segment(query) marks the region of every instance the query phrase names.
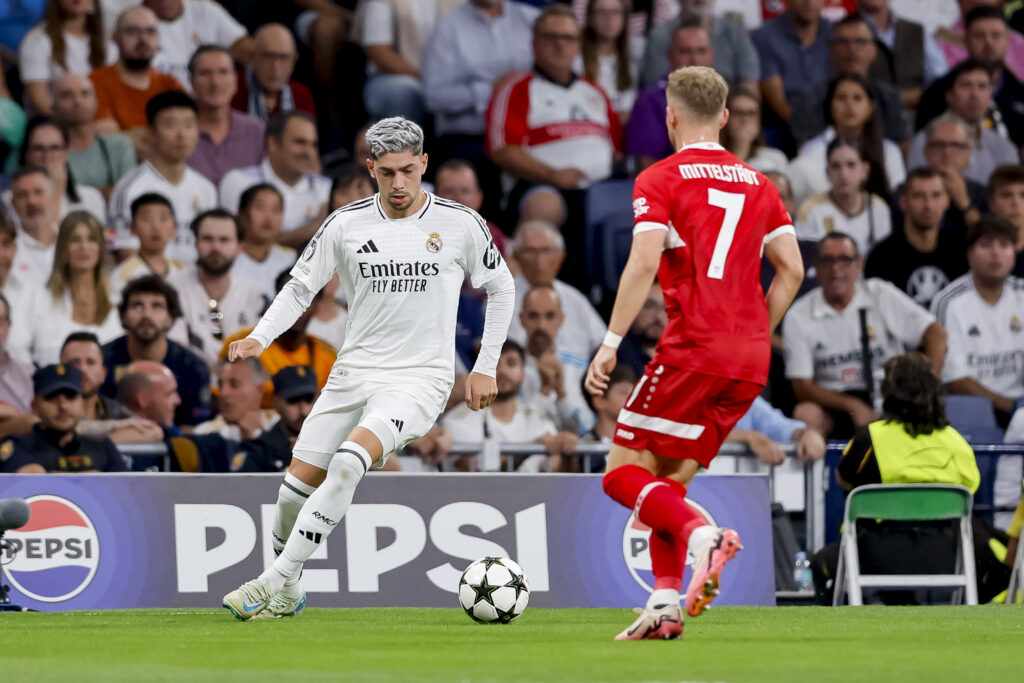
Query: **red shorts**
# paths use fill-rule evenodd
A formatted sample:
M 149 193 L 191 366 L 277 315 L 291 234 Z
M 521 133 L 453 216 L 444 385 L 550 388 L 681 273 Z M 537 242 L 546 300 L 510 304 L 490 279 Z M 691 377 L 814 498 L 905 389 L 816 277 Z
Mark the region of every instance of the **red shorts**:
M 696 460 L 706 468 L 718 452 L 726 437 L 763 389 L 761 384 L 664 366 L 650 364 L 633 389 L 618 418 L 613 443 L 634 450 L 647 450 L 659 456 Z

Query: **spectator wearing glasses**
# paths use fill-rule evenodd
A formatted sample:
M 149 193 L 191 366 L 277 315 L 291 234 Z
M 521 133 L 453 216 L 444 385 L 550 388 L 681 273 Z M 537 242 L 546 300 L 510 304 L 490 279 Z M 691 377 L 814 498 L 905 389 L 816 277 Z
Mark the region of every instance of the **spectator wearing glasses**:
M 853 239 L 844 233 L 834 232 L 819 240 L 816 264 L 820 285 L 797 300 L 787 314 L 782 332 L 786 359 L 786 377 L 791 380 L 798 403 L 792 416 L 830 438 L 850 438 L 856 429 L 876 420 L 881 406 L 878 388 L 884 375 L 883 366 L 887 359 L 922 345 L 936 372 L 941 370 L 946 348 L 946 334 L 933 315 L 892 284 L 878 279 L 861 280 L 863 260 Z
M 211 367 L 217 363 L 218 356 L 225 339 L 239 329 L 253 326 L 264 309 L 264 299 L 259 287 L 245 278 L 232 275 L 231 269 L 241 249 L 242 226 L 234 215 L 222 209 L 212 209 L 196 216 L 191 226 L 195 239 L 197 258 L 195 266 L 179 273 L 170 279 L 170 284 L 177 289 L 180 299 L 188 343 Z
M 753 91 L 741 88 L 731 88 L 726 105 L 730 113 L 726 126 L 721 131 L 721 144 L 730 152 L 755 169 L 763 173 L 774 171 L 784 173 L 788 166 L 789 160 L 781 150 L 766 145 L 761 124 L 761 102 Z
M 175 235 L 177 230 L 173 207 L 167 198 L 157 193 L 146 193 L 135 199 L 131 205 L 131 217 L 130 231 L 139 241 L 139 250 L 116 266 L 111 274 L 111 288 L 119 300 L 122 289 L 133 279 L 149 274 L 155 274 L 167 278 L 182 271 L 185 267 L 179 260 L 166 257 L 166 248 Z
M 125 334 L 103 346 L 103 360 L 108 372 L 100 392 L 106 397 L 119 397 L 118 384 L 126 372 L 126 368 L 134 362 L 149 362 L 168 367 L 180 390 L 180 402 L 171 410 L 174 419 L 160 425 L 176 424 L 188 428 L 209 418 L 210 410 L 210 371 L 205 361 L 194 352 L 168 338 L 168 332 L 182 314 L 177 291 L 158 275 L 150 274 L 131 281 L 124 288 L 118 310 Z M 125 405 L 132 406 L 122 399 Z
M 11 439 L 0 445 L 0 473 L 38 473 L 121 472 L 127 470 L 126 462 L 109 439 L 77 435 L 76 429 L 83 417 L 82 374 L 76 367 L 60 364 L 53 364 L 41 368 L 33 374 L 34 397 L 32 401 L 33 412 L 39 419 L 28 434 Z
M 298 58 L 298 54 L 293 36 L 286 27 L 276 23 L 269 23 L 260 27 L 253 36 L 253 62 L 239 74 L 238 87 L 231 104 L 234 109 L 255 116 L 266 123 L 273 114 L 295 110 L 303 111 L 315 120 L 316 108 L 312 95 L 306 86 L 291 79 Z
M 309 365 L 297 365 L 283 368 L 273 375 L 273 409 L 281 417 L 274 425 L 260 434 L 257 438 L 243 441 L 239 452 L 232 460 L 231 470 L 242 472 L 282 472 L 290 465 L 292 450 L 298 434 L 319 392 L 317 377 Z
M 958 65 L 951 72 L 952 80 L 950 89 L 946 93 L 947 112 L 946 122 L 954 117 L 963 122 L 967 129 L 970 146 L 970 164 L 963 173 L 966 177 L 982 185 L 987 184 L 990 175 L 999 165 L 1020 163 L 1020 153 L 1014 144 L 1009 144 L 1006 138 L 988 127 L 987 118 L 992 107 L 992 79 L 989 65 L 973 60 L 969 60 Z M 907 156 L 908 166 L 912 168 L 924 165 L 924 148 L 927 138 L 927 129 L 913 137 Z
M 106 221 L 106 203 L 102 195 L 97 189 L 77 183 L 69 164 L 69 137 L 67 128 L 50 117 L 37 117 L 28 121 L 19 166 L 38 166 L 46 169 L 60 198 L 59 216 L 62 218 L 72 211 L 84 210 L 89 212 L 102 222 Z
M 84 211 L 74 211 L 61 222 L 57 235 L 51 272 L 45 287 L 35 289 L 26 301 L 30 315 L 22 328 L 13 330 L 10 345 L 11 352 L 24 361 L 33 361 L 40 367 L 58 361 L 62 343 L 70 333 L 77 331 L 92 331 L 104 342 L 114 339 L 119 333 L 115 308 L 111 300 L 105 258 L 105 229 L 92 214 Z
M 78 183 L 99 189 L 105 198 L 109 198 L 114 186 L 123 175 L 136 166 L 136 157 L 131 138 L 120 133 L 98 134 L 95 120 L 98 104 L 94 85 L 88 77 L 76 74 L 68 74 L 53 84 L 54 95 L 53 116 L 67 128 L 69 139 L 68 165 Z

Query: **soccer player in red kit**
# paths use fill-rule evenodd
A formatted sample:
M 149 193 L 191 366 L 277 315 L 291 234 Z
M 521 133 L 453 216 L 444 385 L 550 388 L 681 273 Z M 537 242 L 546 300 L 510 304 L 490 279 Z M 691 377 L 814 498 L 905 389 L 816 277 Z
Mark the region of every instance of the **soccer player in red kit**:
M 653 357 L 619 415 L 603 485 L 606 493 L 651 528 L 650 550 L 656 587 L 636 622 L 615 639 L 679 638 L 684 628 L 679 604 L 687 547 L 695 549 L 693 576 L 686 593 L 686 612 L 695 617 L 702 613 L 717 593 L 722 569 L 742 546 L 735 530 L 714 528 L 684 500 L 688 486 L 699 469 L 707 466 L 736 422 L 745 413 L 768 379 L 771 331 L 779 323 L 803 279 L 803 265 L 791 220 L 773 183 L 718 145 L 719 132 L 729 118 L 725 105 L 729 87 L 718 73 L 708 67 L 686 67 L 673 72 L 668 79 L 666 121 L 676 153 L 640 173 L 634 188 L 635 233 L 614 306 L 607 336 L 588 369 L 585 387 L 593 394 L 603 393 L 616 362 L 616 348 L 643 305 L 656 274 L 664 293 L 668 322 Z M 762 252 L 777 269 L 766 296 L 759 281 Z

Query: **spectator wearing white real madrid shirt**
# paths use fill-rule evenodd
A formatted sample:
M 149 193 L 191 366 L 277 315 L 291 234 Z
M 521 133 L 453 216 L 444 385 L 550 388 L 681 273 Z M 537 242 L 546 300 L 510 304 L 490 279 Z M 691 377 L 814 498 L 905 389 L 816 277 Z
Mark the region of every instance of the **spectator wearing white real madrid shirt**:
M 1024 404 L 1024 279 L 1009 276 L 1016 259 L 1015 248 L 1017 227 L 1001 218 L 987 216 L 968 227 L 967 247 L 968 273 L 953 281 L 932 300 L 932 310 L 949 332 L 949 349 L 942 377 L 950 393 L 984 396 L 991 402 L 1002 426 L 1006 425 L 1013 413 Z
M 154 192 L 167 197 L 173 206 L 179 228 L 166 254 L 187 263 L 195 261 L 194 239 L 189 226 L 194 217 L 218 204 L 217 191 L 213 184 L 199 173 L 187 165 L 187 160 L 195 150 L 199 135 L 196 103 L 190 96 L 180 91 L 168 91 L 152 97 L 146 104 L 146 115 L 153 144 L 151 157 L 117 181 L 111 197 L 109 213 L 110 221 L 116 232 L 113 247 L 119 249 L 136 249 L 139 241 L 129 232 L 131 203 L 142 194 Z
M 166 197 L 156 193 L 147 193 L 136 198 L 131 205 L 131 232 L 140 242 L 139 250 L 116 266 L 111 274 L 111 289 L 115 300 L 119 301 L 124 287 L 131 281 L 144 275 L 155 274 L 165 279 L 183 270 L 184 266 L 179 260 L 166 257 L 166 248 L 177 232 L 177 226 L 172 205 Z
M 45 168 L 37 166 L 26 166 L 17 170 L 12 177 L 10 202 L 18 229 L 17 249 L 12 270 L 26 285 L 43 287 L 49 277 L 52 266 L 59 219 L 59 201 L 54 184 Z
M 318 140 L 315 120 L 307 113 L 297 110 L 272 114 L 266 125 L 265 138 L 267 155 L 261 164 L 231 171 L 224 176 L 219 186 L 220 204 L 230 211 L 238 211 L 241 194 L 249 187 L 261 183 L 269 183 L 278 189 L 284 197 L 283 231 L 278 238 L 279 244 L 298 249 L 311 239 L 325 218 L 331 181 L 318 173 Z
M 867 191 L 865 187 L 870 170 L 870 163 L 865 160 L 862 151 L 863 139 L 835 138 L 828 144 L 826 174 L 832 186 L 829 191 L 813 195 L 802 204 L 798 213 L 795 227 L 799 240 L 818 240 L 830 232 L 842 232 L 854 238 L 861 253 L 867 254 L 873 246 L 891 234 L 891 216 L 888 205 L 881 197 Z
M 153 61 L 153 67 L 159 71 L 171 74 L 184 84 L 190 83 L 188 65 L 192 55 L 200 45 L 215 45 L 229 49 L 236 60 L 246 63 L 252 56 L 252 39 L 248 37 L 246 29 L 219 4 L 208 0 L 144 0 L 142 4 L 150 8 L 157 16 L 160 48 Z
M 216 364 L 225 338 L 239 329 L 255 325 L 265 306 L 262 290 L 249 280 L 232 275 L 231 268 L 241 249 L 242 226 L 234 215 L 222 209 L 212 209 L 197 216 L 190 225 L 195 237 L 197 257 L 195 266 L 179 273 L 169 279 L 170 284 L 176 288 L 179 295 L 187 337 L 183 342 L 195 350 L 212 368 Z
M 819 240 L 816 263 L 820 285 L 796 301 L 785 318 L 783 333 L 787 377 L 791 380 L 798 403 L 792 416 L 824 434 L 836 438 L 851 438 L 854 429 L 878 419 L 879 391 L 885 360 L 921 345 L 937 371 L 942 367 L 946 344 L 946 333 L 931 314 L 892 284 L 878 279 L 860 280 L 863 269 L 863 260 L 852 237 L 841 233 L 832 233 Z
M 282 228 L 284 198 L 276 187 L 268 183 L 261 183 L 247 188 L 241 196 L 237 217 L 243 227 L 241 249 L 232 267 L 232 274 L 248 280 L 256 285 L 268 303 L 276 296 L 275 282 L 281 272 L 292 268 L 297 258 L 296 250 L 278 245 L 276 241 Z

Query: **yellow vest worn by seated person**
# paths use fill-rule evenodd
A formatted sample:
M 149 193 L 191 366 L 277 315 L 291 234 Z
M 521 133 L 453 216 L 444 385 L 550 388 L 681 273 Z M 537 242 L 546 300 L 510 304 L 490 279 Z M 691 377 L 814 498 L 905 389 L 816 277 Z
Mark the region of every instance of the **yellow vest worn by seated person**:
M 948 426 L 923 435 L 911 436 L 900 422 L 892 420 L 880 420 L 869 425 L 871 440 L 883 484 L 926 483 L 965 485 L 973 494 L 979 488 L 980 475 L 972 448 L 954 428 Z

